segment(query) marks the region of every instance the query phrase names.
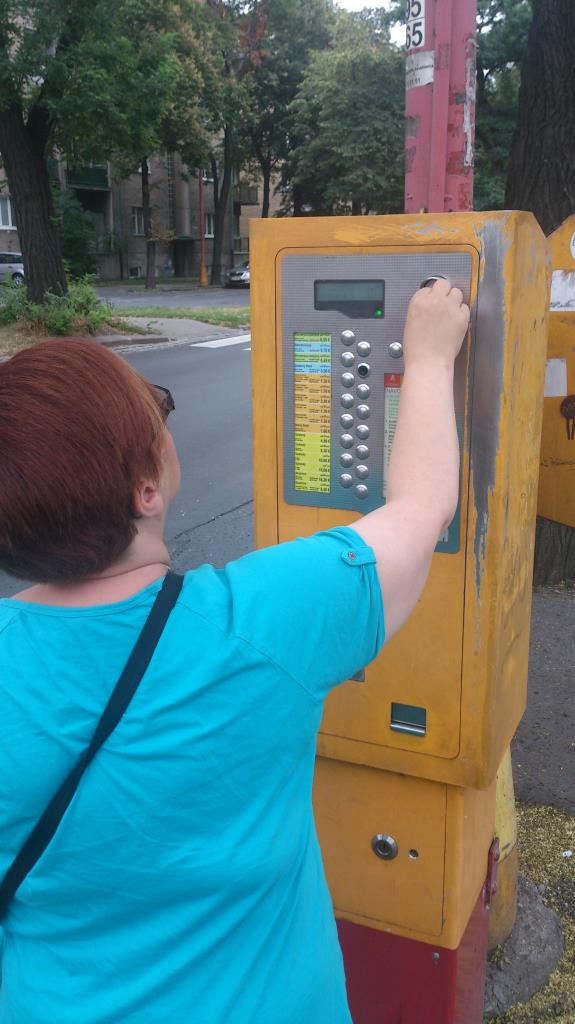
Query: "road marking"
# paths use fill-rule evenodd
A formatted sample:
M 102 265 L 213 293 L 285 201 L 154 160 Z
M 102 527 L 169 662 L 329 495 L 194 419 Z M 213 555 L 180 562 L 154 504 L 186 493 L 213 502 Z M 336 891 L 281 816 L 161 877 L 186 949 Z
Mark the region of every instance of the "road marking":
M 242 334 L 244 335 L 222 338 L 193 344 L 189 347 L 196 347 L 217 348 L 243 344 L 251 340 L 251 334 Z

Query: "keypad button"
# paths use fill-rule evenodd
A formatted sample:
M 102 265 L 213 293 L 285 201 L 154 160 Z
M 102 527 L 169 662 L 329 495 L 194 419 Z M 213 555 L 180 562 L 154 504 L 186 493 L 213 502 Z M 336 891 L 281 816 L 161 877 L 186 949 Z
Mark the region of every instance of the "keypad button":
M 347 433 L 343 433 L 340 438 L 340 443 L 343 448 L 348 449 L 352 447 L 354 443 L 354 440 L 351 434 Z
M 343 407 L 349 409 L 354 405 L 354 396 L 349 393 L 344 393 L 340 398 L 340 402 Z
M 370 414 L 370 410 L 369 406 L 365 404 L 362 404 L 357 407 L 357 414 L 360 419 L 365 420 L 369 418 Z
M 356 453 L 359 459 L 363 461 L 369 457 L 369 448 L 365 445 L 361 444 L 356 447 Z
M 345 473 L 340 476 L 340 482 L 342 486 L 346 488 L 350 488 L 353 484 L 353 477 L 349 473 Z
M 370 435 L 370 428 L 365 424 L 361 424 L 357 426 L 356 431 L 358 438 L 363 441 L 368 439 Z
M 355 378 L 353 374 L 349 372 L 344 372 L 341 377 L 341 382 L 344 387 L 349 388 L 353 387 L 355 382 Z
M 354 419 L 352 415 L 348 413 L 341 414 L 340 421 L 341 425 L 345 430 L 349 430 L 354 424 Z
M 355 357 L 353 353 L 348 351 L 344 351 L 346 352 L 341 353 L 341 361 L 343 365 L 348 367 L 354 365 Z
M 371 352 L 371 344 L 365 341 L 362 341 L 357 344 L 357 351 L 359 356 L 365 357 L 369 356 Z
M 361 464 L 361 465 L 356 466 L 356 475 L 358 478 L 363 480 L 369 478 L 369 468 L 365 465 Z
M 364 500 L 368 497 L 369 491 L 367 486 L 363 484 L 358 484 L 355 488 L 355 494 L 360 500 Z
M 370 387 L 366 384 L 359 384 L 357 387 L 357 393 L 358 397 L 362 400 L 369 398 L 370 394 Z
M 353 465 L 353 456 L 348 453 L 342 453 L 340 457 L 340 463 L 342 467 L 347 469 Z
M 349 346 L 353 345 L 355 341 L 355 333 L 350 330 L 344 330 L 341 334 L 341 339 L 342 343 L 346 344 Z
M 362 363 L 358 365 L 357 370 L 358 375 L 363 378 L 366 378 L 370 376 L 371 370 L 370 365 L 366 363 Z

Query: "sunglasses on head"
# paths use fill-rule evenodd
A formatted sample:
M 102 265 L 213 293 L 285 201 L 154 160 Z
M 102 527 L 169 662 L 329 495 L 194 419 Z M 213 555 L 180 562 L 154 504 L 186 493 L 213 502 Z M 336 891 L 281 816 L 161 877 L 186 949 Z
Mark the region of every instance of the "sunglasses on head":
M 171 392 L 165 387 L 157 385 L 152 385 L 160 410 L 164 423 L 166 422 L 170 413 L 175 410 L 175 403 Z

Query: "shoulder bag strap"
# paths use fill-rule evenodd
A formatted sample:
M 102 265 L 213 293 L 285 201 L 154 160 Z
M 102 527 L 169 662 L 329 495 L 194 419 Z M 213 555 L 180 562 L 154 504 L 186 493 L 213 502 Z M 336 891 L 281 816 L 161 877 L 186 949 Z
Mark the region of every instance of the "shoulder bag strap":
M 183 577 L 169 571 L 133 649 L 103 712 L 90 742 L 52 799 L 6 873 L 0 885 L 0 921 L 3 917 L 16 891 L 44 852 L 56 831 L 77 789 L 83 774 L 97 752 L 119 723 L 148 667 L 170 613 L 176 602 L 183 583 Z

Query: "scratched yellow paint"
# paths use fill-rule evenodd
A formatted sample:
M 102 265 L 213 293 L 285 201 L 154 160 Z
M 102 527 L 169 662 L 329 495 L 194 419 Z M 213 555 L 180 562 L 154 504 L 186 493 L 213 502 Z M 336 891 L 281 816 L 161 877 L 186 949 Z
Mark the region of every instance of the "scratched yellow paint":
M 568 218 L 549 238 L 554 276 L 557 286 L 559 303 L 566 305 L 571 299 L 572 309 L 551 307 L 549 322 L 548 360 L 564 360 L 565 388 L 560 395 L 555 394 L 545 398 L 544 406 L 538 503 L 538 514 L 543 517 L 575 528 L 575 215 Z M 571 410 L 573 414 L 571 418 L 565 414 Z M 565 407 L 571 397 L 570 407 Z
M 352 218 L 295 219 L 253 222 L 251 234 L 254 464 L 256 543 L 262 547 L 356 520 L 356 513 L 286 504 L 283 495 L 282 255 L 466 251 L 472 256 L 473 326 L 462 356 L 471 384 L 466 393 L 462 444 L 461 545 L 458 554 L 435 554 L 426 589 L 410 621 L 367 671 L 366 682 L 340 685 L 328 698 L 319 738 L 315 793 L 316 819 L 336 912 L 351 920 L 450 948 L 457 946 L 482 887 L 494 825 L 494 781 L 497 768 L 523 713 L 526 697 L 532 567 L 547 334 L 549 259 L 545 240 L 532 215 L 509 212 Z M 391 701 L 427 708 L 427 735 L 411 736 L 390 730 Z M 376 859 L 369 842 L 374 832 L 395 832 L 400 840 L 398 857 L 389 862 Z M 490 334 L 494 305 L 499 308 Z

